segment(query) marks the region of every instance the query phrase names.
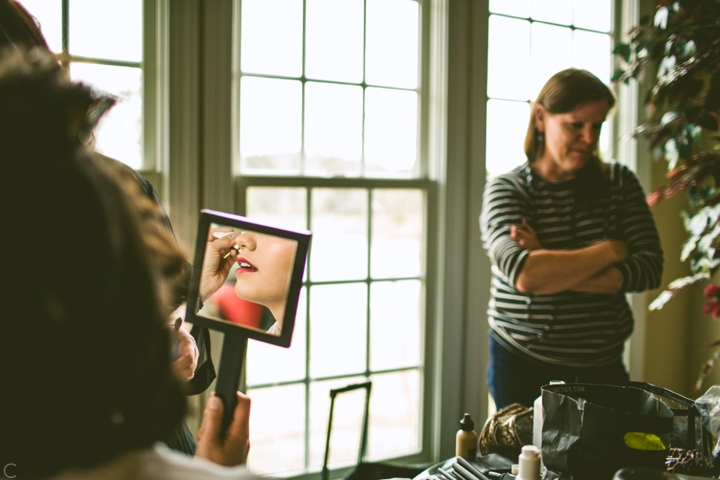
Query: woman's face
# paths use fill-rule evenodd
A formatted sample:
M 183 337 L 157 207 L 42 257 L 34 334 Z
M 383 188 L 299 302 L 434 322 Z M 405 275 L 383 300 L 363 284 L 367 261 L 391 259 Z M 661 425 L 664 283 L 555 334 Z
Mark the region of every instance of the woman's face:
M 570 112 L 555 114 L 550 113 L 541 105 L 536 106 L 535 119 L 537 130 L 545 135 L 545 145 L 544 152 L 533 164 L 536 172 L 545 180 L 551 182 L 557 182 L 573 179 L 593 156 L 596 150 L 601 128 L 609 110 L 609 105 L 605 100 L 585 103 Z
M 236 243 L 240 248 L 237 257 L 237 263 L 235 291 L 238 296 L 246 300 L 266 306 L 271 309 L 280 302 L 284 305 L 288 293 L 291 270 L 293 265 L 297 244 L 294 240 L 255 232 L 246 231 L 236 237 Z

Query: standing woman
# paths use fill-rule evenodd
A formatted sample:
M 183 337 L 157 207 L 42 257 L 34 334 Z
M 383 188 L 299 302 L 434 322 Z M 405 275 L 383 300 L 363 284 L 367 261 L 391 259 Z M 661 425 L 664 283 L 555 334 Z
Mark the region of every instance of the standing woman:
M 634 319 L 624 294 L 659 288 L 663 266 L 663 253 L 655 224 L 636 176 L 626 167 L 617 163 L 604 163 L 599 156 L 598 141 L 602 125 L 616 100 L 609 88 L 586 70 L 566 69 L 552 76 L 544 86 L 532 106 L 524 147 L 527 163 L 491 180 L 485 188 L 480 224 L 483 243 L 492 264 L 491 296 L 488 309 L 490 336 L 489 388 L 498 409 L 515 402 L 530 406 L 541 392 L 540 387 L 552 381 L 620 384 L 630 379 L 622 358 L 624 343 L 633 331 Z

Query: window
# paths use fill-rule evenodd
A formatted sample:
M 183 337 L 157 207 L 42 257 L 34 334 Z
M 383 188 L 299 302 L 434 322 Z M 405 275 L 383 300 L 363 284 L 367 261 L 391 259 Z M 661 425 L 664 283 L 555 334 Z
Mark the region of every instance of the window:
M 200 208 L 229 209 L 282 227 L 311 229 L 314 235 L 292 347 L 284 349 L 249 341 L 246 387 L 253 399 L 249 466 L 256 472 L 289 475 L 318 471 L 322 462 L 330 389 L 370 378 L 373 382 L 368 451 L 370 459 L 395 457 L 437 461 L 454 453 L 453 439 L 464 410 L 481 424 L 485 397 L 487 260 L 480 244 L 477 222 L 485 171 L 476 160 L 487 154 L 487 174 L 499 174 L 524 161 L 522 146 L 530 102 L 542 82 L 559 69 L 574 65 L 587 68 L 607 82 L 609 76 L 613 1 L 549 0 L 489 0 L 489 11 L 483 3 L 422 0 L 238 0 L 223 2 L 50 0 L 24 0 L 29 10 L 38 17 L 54 51 L 64 55 L 77 76 L 81 64 L 135 72 L 143 87 L 130 83 L 111 93 L 132 92 L 133 118 L 117 124 L 143 125 L 125 145 L 147 152 L 154 133 L 169 144 L 156 155 L 105 152 L 147 172 L 165 157 L 169 167 L 154 185 L 168 184 L 167 203 L 177 235 L 192 246 Z M 352 395 L 336 411 L 330 467 L 355 462 L 362 404 Z M 103 24 L 97 37 L 110 38 L 135 53 L 130 55 L 111 49 L 78 49 L 83 38 L 74 28 Z M 159 115 L 142 117 L 155 93 L 168 106 L 166 131 L 151 124 Z M 146 32 L 140 55 L 129 47 L 129 37 L 141 38 L 143 32 L 126 21 L 106 21 L 130 11 Z M 76 20 L 72 13 L 98 11 L 103 21 Z M 583 41 L 593 53 L 574 56 Z M 149 44 L 159 39 L 167 41 L 164 51 Z M 217 111 L 233 103 L 233 116 Z M 166 63 L 153 69 L 154 55 Z M 122 23 L 123 31 L 116 35 L 111 29 Z M 165 75 L 154 84 L 148 76 Z
M 22 4 L 37 18 L 51 50 L 57 54 L 64 65 L 69 66 L 72 80 L 81 80 L 98 89 L 118 97 L 118 103 L 101 122 L 96 137 L 97 149 L 102 153 L 122 161 L 137 169 L 147 168 L 142 153 L 142 136 L 143 26 L 143 0 L 118 0 L 98 2 L 94 0 L 23 0 Z
M 251 341 L 248 347 L 246 380 L 248 393 L 253 397 L 252 447 L 248 464 L 257 473 L 317 472 L 323 461 L 330 389 L 369 379 L 373 381 L 369 425 L 368 456 L 375 459 L 417 454 L 421 449 L 421 422 L 424 363 L 426 213 L 430 186 L 419 150 L 420 3 L 414 0 L 241 0 L 239 10 L 239 59 L 237 135 L 238 210 L 252 218 L 281 226 L 312 230 L 313 239 L 292 347 L 285 350 Z M 360 436 L 361 400 L 350 398 L 347 408 L 337 406 L 331 449 L 331 468 L 355 462 Z
M 490 0 L 489 5 L 489 22 L 487 130 L 486 168 L 489 176 L 497 175 L 525 162 L 523 146 L 529 115 L 529 102 L 533 101 L 546 81 L 556 72 L 569 67 L 583 68 L 593 73 L 606 84 L 610 84 L 612 60 L 612 0 L 587 2 L 582 0 L 528 0 L 509 2 L 501 0 Z M 610 158 L 610 129 L 604 127 L 600 141 L 600 148 L 606 159 Z

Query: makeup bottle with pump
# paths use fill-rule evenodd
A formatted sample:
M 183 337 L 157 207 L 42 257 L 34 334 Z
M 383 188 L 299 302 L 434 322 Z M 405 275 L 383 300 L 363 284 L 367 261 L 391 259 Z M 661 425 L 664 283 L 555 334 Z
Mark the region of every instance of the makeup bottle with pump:
M 457 433 L 456 438 L 456 455 L 470 461 L 475 460 L 477 451 L 478 439 L 477 433 L 474 430 L 474 423 L 469 414 L 465 413 L 463 418 L 460 422 L 461 428 Z

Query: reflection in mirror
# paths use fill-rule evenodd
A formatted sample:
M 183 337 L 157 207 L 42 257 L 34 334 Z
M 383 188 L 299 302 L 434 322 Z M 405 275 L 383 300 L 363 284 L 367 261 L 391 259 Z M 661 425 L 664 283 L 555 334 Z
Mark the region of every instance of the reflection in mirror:
M 298 247 L 296 240 L 250 230 L 244 230 L 215 223 L 211 223 L 204 256 L 203 269 L 214 266 L 219 275 L 220 286 L 203 285 L 201 279 L 200 292 L 217 289 L 204 303 L 202 308 L 197 313 L 205 317 L 234 324 L 257 331 L 277 336 L 281 335 L 293 269 Z M 235 239 L 231 247 L 224 247 L 228 244 L 227 235 Z

